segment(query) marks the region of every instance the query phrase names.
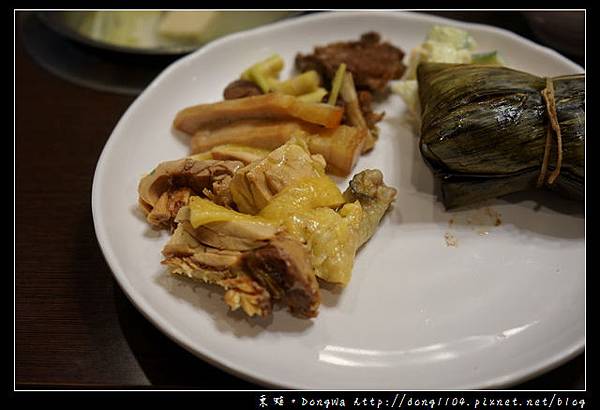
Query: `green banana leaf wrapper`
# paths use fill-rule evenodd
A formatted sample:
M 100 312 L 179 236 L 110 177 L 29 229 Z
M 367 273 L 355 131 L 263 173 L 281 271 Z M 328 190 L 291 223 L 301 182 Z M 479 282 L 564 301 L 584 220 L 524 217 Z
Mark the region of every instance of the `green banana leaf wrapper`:
M 465 206 L 512 193 L 536 188 L 545 150 L 547 130 L 551 126 L 542 92 L 546 86 L 545 78 L 499 66 L 428 63 L 421 63 L 417 70 L 417 76 L 422 115 L 420 145 L 421 155 L 442 182 L 443 202 L 447 209 Z M 574 200 L 584 201 L 585 137 L 585 75 L 553 77 L 557 117 L 562 135 L 563 159 L 559 177 L 551 185 L 546 183 L 542 186 Z M 547 175 L 553 171 L 556 163 L 557 149 L 556 139 L 553 135 L 549 159 Z

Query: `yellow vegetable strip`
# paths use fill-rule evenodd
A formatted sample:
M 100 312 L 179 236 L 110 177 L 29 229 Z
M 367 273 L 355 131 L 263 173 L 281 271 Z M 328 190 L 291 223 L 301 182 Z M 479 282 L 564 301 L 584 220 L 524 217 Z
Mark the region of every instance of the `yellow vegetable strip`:
M 250 80 L 252 81 L 260 87 L 263 92 L 264 93 L 268 93 L 270 90 L 270 86 L 266 76 L 257 68 L 252 68 L 250 71 Z
M 250 75 L 251 70 L 258 69 L 264 75 L 268 77 L 277 77 L 284 66 L 284 62 L 281 56 L 274 54 L 268 58 L 253 65 L 249 68 L 245 70 L 242 74 L 241 78 L 245 80 L 251 80 Z
M 241 79 L 254 82 L 259 86 L 264 93 L 267 93 L 271 88 L 269 81 L 270 78 L 275 78 L 278 76 L 284 65 L 284 61 L 277 53 L 268 58 L 253 65 L 242 73 Z
M 342 63 L 338 68 L 334 77 L 332 84 L 332 89 L 328 100 L 328 104 L 335 105 L 337 100 L 338 96 L 344 77 L 346 70 L 346 64 Z
M 321 87 L 320 87 L 315 90 L 315 91 L 305 94 L 297 96 L 297 99 L 304 102 L 321 102 L 324 96 L 327 95 L 327 90 Z
M 273 91 L 279 92 L 290 95 L 297 96 L 309 93 L 314 91 L 319 87 L 320 81 L 319 75 L 316 71 L 312 70 L 301 74 L 283 82 L 275 82 L 271 83 Z

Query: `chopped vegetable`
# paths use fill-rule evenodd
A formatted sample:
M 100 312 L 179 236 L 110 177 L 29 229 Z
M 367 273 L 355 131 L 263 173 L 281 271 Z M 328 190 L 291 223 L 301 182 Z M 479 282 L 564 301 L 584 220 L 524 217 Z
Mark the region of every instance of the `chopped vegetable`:
M 261 89 L 265 93 L 269 92 L 271 87 L 268 78 L 277 78 L 284 65 L 284 62 L 281 56 L 277 54 L 273 54 L 272 56 L 255 64 L 243 72 L 241 76 L 241 79 L 255 82 Z
M 300 95 L 297 97 L 300 101 L 307 102 L 321 102 L 326 95 L 328 94 L 327 90 L 321 87 L 319 87 L 314 91 L 306 94 Z
M 392 89 L 395 93 L 400 95 L 404 101 L 410 113 L 416 117 L 420 117 L 420 110 L 418 94 L 418 83 L 416 79 L 414 80 L 404 80 L 396 82 L 392 85 Z
M 313 92 L 319 87 L 320 82 L 320 78 L 318 74 L 315 70 L 311 70 L 294 77 L 286 81 L 280 82 L 275 80 L 269 83 L 274 91 L 290 95 L 297 96 Z
M 363 153 L 370 150 L 375 146 L 375 138 L 370 131 L 361 110 L 352 73 L 348 71 L 344 76 L 340 92 L 342 98 L 345 103 L 345 111 L 349 124 L 356 127 L 367 129 L 367 135 L 363 149 Z
M 420 115 L 420 108 L 418 92 L 418 85 L 416 79 L 417 68 L 420 64 L 429 62 L 436 63 L 469 64 L 473 63 L 501 65 L 504 63 L 496 51 L 475 54 L 473 51 L 477 45 L 474 39 L 467 31 L 453 27 L 445 26 L 434 26 L 427 35 L 426 41 L 410 52 L 409 66 L 402 79 L 392 84 L 392 91 L 402 97 L 417 127 Z
M 251 80 L 250 72 L 255 69 L 262 73 L 265 77 L 277 77 L 283 68 L 284 66 L 284 62 L 282 58 L 279 54 L 274 54 L 266 59 L 255 64 L 249 68 L 244 71 L 241 78 L 247 80 Z
M 474 39 L 467 31 L 453 27 L 447 26 L 439 26 L 435 25 L 429 32 L 427 38 L 427 42 L 434 42 L 446 44 L 457 50 L 463 49 L 472 50 L 476 48 L 476 43 Z
M 270 91 L 270 85 L 268 79 L 263 73 L 263 72 L 256 67 L 251 69 L 250 68 L 249 76 L 250 80 L 259 86 L 263 92 L 264 93 L 266 93 Z
M 271 90 L 274 90 L 283 82 L 278 79 L 279 78 L 271 77 L 266 77 L 266 80 L 269 86 L 270 91 Z
M 411 51 L 409 62 L 409 66 L 402 79 L 405 80 L 412 80 L 416 79 L 416 70 L 418 65 L 423 62 L 465 63 L 471 63 L 472 57 L 472 51 L 476 47 L 476 43 L 473 38 L 467 31 L 452 27 L 444 26 L 434 26 L 423 43 Z
M 491 51 L 493 52 L 478 53 L 472 54 L 472 63 L 476 64 L 493 65 L 504 65 L 504 61 L 500 56 L 497 51 Z
M 332 87 L 330 95 L 329 94 L 328 104 L 332 105 L 336 104 L 337 99 L 343 80 L 346 70 L 346 63 L 341 63 L 337 70 L 332 83 Z

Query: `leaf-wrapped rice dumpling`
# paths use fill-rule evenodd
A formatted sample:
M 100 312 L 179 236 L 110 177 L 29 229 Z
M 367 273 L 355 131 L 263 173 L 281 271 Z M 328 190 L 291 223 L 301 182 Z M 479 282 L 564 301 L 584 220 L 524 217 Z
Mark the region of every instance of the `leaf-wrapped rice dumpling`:
M 544 78 L 504 67 L 437 63 L 421 63 L 417 70 L 422 117 L 420 148 L 423 157 L 436 175 L 442 179 L 443 202 L 447 208 L 456 208 L 515 192 L 544 187 L 572 199 L 584 200 L 585 122 L 585 74 Z

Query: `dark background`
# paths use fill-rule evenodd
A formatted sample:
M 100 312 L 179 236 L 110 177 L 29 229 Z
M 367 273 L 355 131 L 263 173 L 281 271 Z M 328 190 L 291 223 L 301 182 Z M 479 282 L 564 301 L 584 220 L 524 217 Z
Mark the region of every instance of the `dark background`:
M 70 42 L 38 25 L 31 13 L 17 13 L 15 56 L 16 233 L 15 312 L 15 372 L 16 388 L 139 388 L 263 389 L 258 386 L 228 374 L 200 360 L 167 338 L 139 313 L 116 284 L 96 242 L 91 212 L 91 187 L 96 162 L 107 139 L 118 120 L 135 98 L 134 94 L 174 58 L 141 59 L 118 55 L 108 55 Z M 518 389 L 584 389 L 585 358 L 582 354 L 558 368 L 513 388 Z M 435 12 L 446 17 L 504 27 L 544 45 L 554 46 L 532 30 L 523 14 L 518 12 Z M 66 80 L 73 71 L 56 66 L 64 50 L 70 50 L 70 65 L 84 67 L 75 75 L 85 74 L 92 66 L 99 71 L 87 79 L 103 78 L 105 89 L 130 84 L 127 95 L 87 88 Z M 563 54 L 584 66 L 584 44 L 580 41 Z

